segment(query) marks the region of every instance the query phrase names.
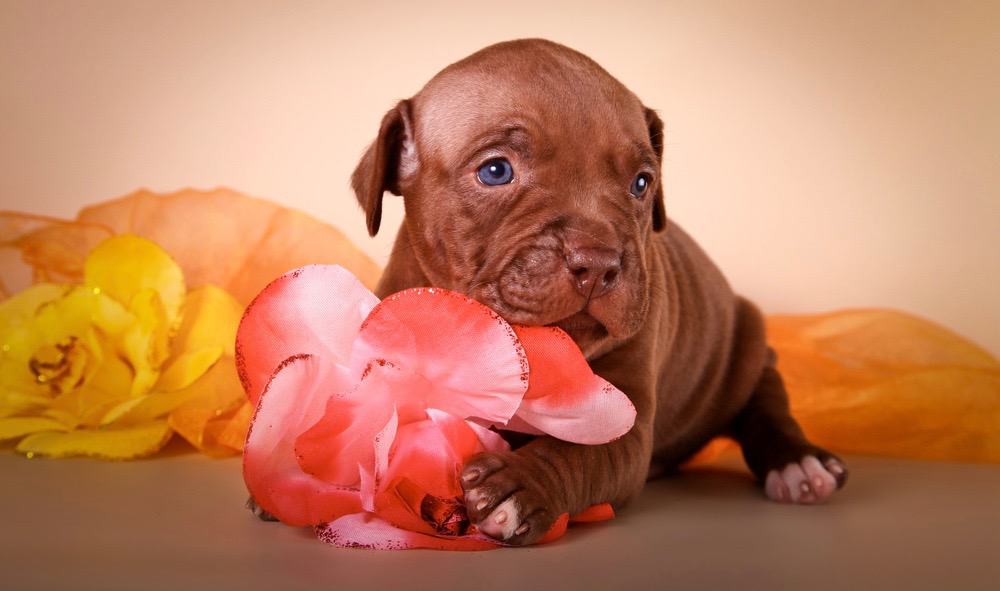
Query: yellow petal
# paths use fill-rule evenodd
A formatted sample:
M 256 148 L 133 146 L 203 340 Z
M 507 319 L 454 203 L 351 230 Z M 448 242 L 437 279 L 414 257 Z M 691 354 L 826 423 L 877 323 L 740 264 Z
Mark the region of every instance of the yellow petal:
M 71 389 L 91 376 L 99 363 L 100 352 L 96 346 L 90 318 L 95 302 L 94 296 L 82 289 L 72 288 L 57 299 L 47 301 L 36 309 L 31 317 L 19 319 L 6 326 L 0 347 L 0 389 L 42 396 L 51 396 Z M 21 310 L 30 310 L 30 304 Z
M 189 387 L 194 393 L 192 397 L 170 413 L 168 420 L 173 429 L 198 449 L 203 450 L 214 446 L 214 431 L 208 432 L 210 422 L 238 409 L 245 402 L 245 396 L 236 371 L 233 358 L 227 356 L 220 359 L 204 376 Z
M 134 374 L 131 366 L 115 349 L 112 343 L 101 340 L 96 353 L 91 353 L 98 364 L 95 371 L 88 376 L 86 383 L 89 387 L 106 392 L 114 397 L 123 397 L 130 393 Z
M 125 331 L 122 337 L 123 350 L 135 373 L 130 391 L 133 396 L 145 395 L 156 382 L 159 377 L 160 367 L 169 354 L 168 345 L 168 325 L 165 309 L 157 293 L 150 289 L 143 289 L 136 293 L 132 299 L 130 311 L 138 320 Z
M 101 352 L 89 318 L 96 302 L 94 296 L 82 289 L 73 289 L 63 297 L 49 302 L 41 307 L 31 320 L 8 333 L 9 350 L 4 352 L 0 361 L 3 371 L 0 386 L 20 391 L 53 395 L 69 391 L 82 383 L 95 372 L 100 362 Z
M 40 411 L 49 405 L 51 399 L 47 396 L 29 392 L 25 392 L 6 389 L 0 391 L 0 418 Z
M 172 433 L 165 421 L 155 421 L 127 428 L 111 429 L 77 430 L 64 433 L 45 432 L 29 435 L 18 444 L 17 451 L 33 456 L 38 455 L 53 457 L 82 456 L 89 456 L 107 459 L 129 459 L 153 454 L 165 445 Z
M 104 416 L 113 408 L 130 398 L 133 372 L 129 364 L 117 354 L 113 344 L 92 334 L 92 338 L 76 342 L 78 346 L 83 344 L 86 348 L 91 361 L 95 366 L 92 371 L 88 371 L 84 383 L 57 396 L 52 402 L 48 415 L 68 422 L 94 427 L 100 425 Z M 66 417 L 74 417 L 71 422 Z
M 221 347 L 226 355 L 233 356 L 236 332 L 243 313 L 243 306 L 232 296 L 222 289 L 213 285 L 205 285 L 188 293 L 185 299 L 182 311 L 182 324 L 171 342 L 171 350 L 174 356 L 179 356 L 187 352 L 208 347 Z
M 46 431 L 65 431 L 69 429 L 60 422 L 50 418 L 40 417 L 12 417 L 0 419 L 0 440 L 15 439 L 34 433 Z
M 235 415 L 239 413 L 242 407 L 238 407 L 221 416 L 211 419 L 205 424 L 201 444 L 198 449 L 202 453 L 210 457 L 226 457 L 236 455 L 241 452 L 242 442 L 239 447 L 234 447 L 222 439 L 229 434 Z
M 242 452 L 247 435 L 250 420 L 254 410 L 249 401 L 245 401 L 237 410 L 224 418 L 224 427 L 219 434 L 217 438 L 218 444 L 236 453 Z
M 97 301 L 92 292 L 80 287 L 69 290 L 66 295 L 43 306 L 38 310 L 31 322 L 30 326 L 33 333 L 44 343 L 56 343 L 64 341 L 71 337 L 82 335 L 91 329 L 93 312 L 97 305 Z
M 126 306 L 131 306 L 133 298 L 143 290 L 152 290 L 157 293 L 171 325 L 178 319 L 185 292 L 185 284 L 181 269 L 165 251 L 151 241 L 131 235 L 122 235 L 109 238 L 94 248 L 88 256 L 84 265 L 85 283 L 88 288 L 97 288 Z
M 38 383 L 37 379 L 31 372 L 27 361 L 0 358 L 0 401 L 0 416 L 19 413 L 24 404 L 30 400 L 39 402 L 51 400 L 52 395 L 48 388 Z
M 39 283 L 31 286 L 7 299 L 0 302 L 0 332 L 7 327 L 31 318 L 42 305 L 60 298 L 70 291 L 70 286 L 47 283 Z
M 26 335 L 18 335 L 16 339 L 10 339 L 18 342 L 17 348 L 5 353 L 0 351 L 0 392 L 5 393 L 0 398 L 0 415 L 5 411 L 11 411 L 13 407 L 7 404 L 15 405 L 20 396 L 51 398 L 51 393 L 47 387 L 39 383 L 30 368 L 30 361 L 32 354 L 37 348 L 37 342 Z M 31 353 L 24 355 L 20 352 L 20 347 L 31 348 Z M 5 395 L 11 395 L 10 399 Z M 18 396 L 14 397 L 15 392 Z
M 179 356 L 164 370 L 155 386 L 156 392 L 170 392 L 186 388 L 199 378 L 222 356 L 223 348 L 215 345 L 186 352 Z
M 99 427 L 104 427 L 118 420 L 144 402 L 145 396 L 139 396 L 125 400 L 111 407 L 101 418 L 99 422 Z
M 44 344 L 43 340 L 33 331 L 29 325 L 4 326 L 3 337 L 0 341 L 0 390 L 8 392 L 17 392 L 40 396 L 50 397 L 48 389 L 37 382 L 36 376 L 30 371 L 30 360 L 37 349 Z M 4 403 L 0 401 L 0 407 Z
M 138 402 L 128 406 L 125 412 L 114 419 L 117 425 L 128 426 L 163 417 L 170 412 L 198 394 L 197 381 L 194 386 L 170 392 L 156 392 L 134 399 Z
M 121 303 L 101 291 L 92 290 L 88 292 L 94 297 L 94 305 L 91 312 L 91 318 L 93 325 L 99 328 L 104 333 L 110 336 L 118 336 L 125 332 L 136 320 L 135 316 Z
M 57 408 L 48 408 L 41 412 L 41 416 L 47 417 L 57 421 L 64 425 L 69 429 L 76 429 L 80 424 L 80 419 L 76 415 Z
M 58 396 L 52 403 L 52 409 L 74 417 L 76 421 L 85 426 L 96 427 L 100 425 L 104 416 L 115 407 L 132 398 L 127 390 L 110 391 L 97 388 L 87 384 Z
M 155 392 L 143 397 L 143 401 L 119 420 L 119 424 L 129 424 L 147 421 L 183 408 L 183 415 L 197 422 L 193 425 L 183 424 L 182 435 L 194 442 L 198 441 L 199 434 L 207 420 L 223 414 L 236 407 L 245 397 L 237 375 L 233 358 L 228 356 L 223 356 L 195 381 L 183 388 L 169 392 Z
M 86 347 L 75 336 L 65 341 L 52 344 L 47 344 L 37 349 L 28 364 L 29 370 L 35 377 L 36 382 L 47 385 L 52 393 L 59 393 L 66 392 L 83 383 L 85 374 L 89 364 L 89 357 Z
M 103 372 L 106 363 L 124 363 L 115 351 L 113 343 L 109 342 L 99 330 L 89 330 L 78 340 L 77 345 L 85 351 L 87 364 L 83 377 L 83 384 L 90 383 Z

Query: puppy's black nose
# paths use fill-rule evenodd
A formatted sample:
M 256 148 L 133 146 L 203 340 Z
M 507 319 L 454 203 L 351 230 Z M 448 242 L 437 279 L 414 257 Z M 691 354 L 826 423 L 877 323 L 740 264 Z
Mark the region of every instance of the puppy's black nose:
M 578 248 L 569 251 L 566 257 L 567 267 L 572 276 L 575 287 L 580 294 L 590 299 L 594 299 L 605 295 L 617 286 L 621 270 L 621 253 L 615 250 L 602 248 Z

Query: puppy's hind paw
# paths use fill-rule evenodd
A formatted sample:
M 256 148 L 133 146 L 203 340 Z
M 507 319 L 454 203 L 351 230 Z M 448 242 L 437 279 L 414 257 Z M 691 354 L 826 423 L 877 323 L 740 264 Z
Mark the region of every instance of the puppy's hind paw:
M 248 498 L 245 504 L 246 508 L 262 521 L 267 521 L 274 522 L 279 521 L 278 519 L 269 513 L 257 504 L 253 497 L 248 497 Z
M 836 490 L 842 486 L 847 476 L 846 468 L 840 460 L 830 455 L 821 462 L 815 455 L 806 455 L 799 461 L 790 463 L 780 470 L 775 469 L 768 472 L 765 480 L 764 489 L 769 499 L 784 503 L 807 504 L 818 504 L 826 502 Z

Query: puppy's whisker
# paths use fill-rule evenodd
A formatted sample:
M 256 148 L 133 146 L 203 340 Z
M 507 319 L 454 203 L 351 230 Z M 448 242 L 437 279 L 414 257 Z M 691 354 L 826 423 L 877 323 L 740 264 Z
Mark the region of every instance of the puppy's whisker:
M 492 283 L 492 280 L 484 280 L 478 281 L 472 283 L 466 288 L 467 294 L 471 297 L 473 293 L 479 289 Z

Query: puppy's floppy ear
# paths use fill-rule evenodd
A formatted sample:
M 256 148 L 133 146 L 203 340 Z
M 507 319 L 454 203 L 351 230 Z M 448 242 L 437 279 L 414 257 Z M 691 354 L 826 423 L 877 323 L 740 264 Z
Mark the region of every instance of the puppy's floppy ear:
M 415 170 L 416 162 L 411 121 L 411 105 L 409 100 L 402 100 L 383 117 L 377 138 L 367 149 L 352 175 L 351 183 L 360 204 L 366 213 L 367 227 L 370 235 L 375 236 L 378 232 L 381 220 L 383 192 L 387 190 L 396 195 L 400 195 L 400 180 L 403 175 L 410 176 Z
M 648 108 L 644 108 L 645 114 L 650 140 L 656 153 L 658 162 L 661 168 L 661 173 L 654 197 L 652 216 L 653 216 L 652 227 L 655 232 L 661 232 L 666 226 L 666 213 L 663 192 L 662 171 L 663 149 L 663 122 L 653 110 Z

